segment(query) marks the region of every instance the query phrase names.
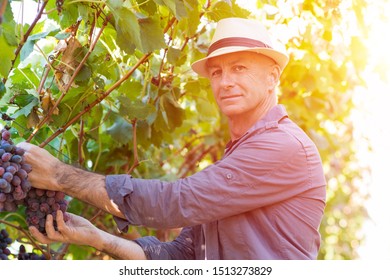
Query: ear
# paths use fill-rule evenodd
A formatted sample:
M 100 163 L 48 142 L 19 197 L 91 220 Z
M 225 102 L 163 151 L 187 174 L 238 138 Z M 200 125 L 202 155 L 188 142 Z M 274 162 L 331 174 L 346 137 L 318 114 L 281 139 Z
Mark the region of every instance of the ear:
M 270 70 L 268 74 L 268 81 L 269 85 L 268 85 L 270 90 L 272 90 L 278 85 L 280 76 L 281 70 L 278 64 L 275 64 L 270 67 Z

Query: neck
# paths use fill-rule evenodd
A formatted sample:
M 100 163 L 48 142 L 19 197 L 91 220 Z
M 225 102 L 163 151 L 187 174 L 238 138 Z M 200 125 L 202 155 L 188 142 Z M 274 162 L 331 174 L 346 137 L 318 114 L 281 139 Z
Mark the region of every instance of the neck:
M 229 126 L 231 140 L 233 141 L 238 139 L 244 135 L 255 123 L 263 118 L 268 112 L 272 108 L 277 104 L 276 96 L 273 93 L 272 98 L 267 99 L 261 106 L 259 106 L 255 111 L 251 111 L 244 114 L 238 115 L 233 116 L 228 118 L 228 122 Z

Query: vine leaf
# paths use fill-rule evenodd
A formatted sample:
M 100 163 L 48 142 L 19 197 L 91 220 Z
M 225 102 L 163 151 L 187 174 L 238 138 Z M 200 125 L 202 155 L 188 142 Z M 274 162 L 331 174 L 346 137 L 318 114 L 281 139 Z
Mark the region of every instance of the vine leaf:
M 1 76 L 6 77 L 8 74 L 12 66 L 12 61 L 14 60 L 15 56 L 14 52 L 15 48 L 16 47 L 9 46 L 4 38 L 5 37 L 0 37 L 0 62 L 1 60 L 0 67 L 0 74 Z
M 132 101 L 128 98 L 124 96 L 119 96 L 118 99 L 120 106 L 119 112 L 122 116 L 126 116 L 129 119 L 134 119 L 143 120 L 147 119 L 150 115 L 154 114 L 156 111 L 155 107 L 149 104 L 146 104 L 139 100 Z
M 113 14 L 115 19 L 115 27 L 117 34 L 116 40 L 118 45 L 121 49 L 131 55 L 135 50 L 135 48 L 142 50 L 142 46 L 140 32 L 140 28 L 137 17 L 136 18 L 135 14 L 125 7 L 118 8 Z
M 129 142 L 132 138 L 132 125 L 123 118 L 119 116 L 118 116 L 115 121 L 115 122 L 111 127 L 107 129 L 108 134 L 116 141 L 121 144 L 125 144 Z
M 142 43 L 142 51 L 145 53 L 151 52 L 157 49 L 165 48 L 166 46 L 164 39 L 163 33 L 163 29 L 161 27 L 159 17 L 152 17 L 154 18 L 150 18 L 140 19 L 139 22 L 140 26 L 140 30 L 142 35 L 141 39 Z
M 43 38 L 45 38 L 48 36 L 52 36 L 57 34 L 60 30 L 61 29 L 57 29 L 49 31 L 43 32 L 42 32 L 29 36 L 27 40 L 23 46 L 20 53 L 20 58 L 22 61 L 28 57 L 33 50 L 36 42 Z

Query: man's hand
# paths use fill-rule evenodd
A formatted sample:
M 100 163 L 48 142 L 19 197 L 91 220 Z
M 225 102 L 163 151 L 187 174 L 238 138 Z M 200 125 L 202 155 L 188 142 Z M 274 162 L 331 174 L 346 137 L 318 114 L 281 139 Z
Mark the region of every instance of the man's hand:
M 47 235 L 46 236 L 39 232 L 37 228 L 33 226 L 29 227 L 30 232 L 39 242 L 49 244 L 55 242 L 69 243 L 73 244 L 94 246 L 93 241 L 95 241 L 98 234 L 98 229 L 87 220 L 85 218 L 69 213 L 65 214 L 69 216 L 69 220 L 66 223 L 64 220 L 64 214 L 59 209 L 56 214 L 57 230 L 55 230 L 53 222 L 53 216 L 49 214 L 46 218 L 46 223 L 45 227 Z
M 54 190 L 60 190 L 56 179 L 57 173 L 61 171 L 60 167 L 62 163 L 58 159 L 53 156 L 46 150 L 32 144 L 25 142 L 23 142 L 16 145 L 25 151 L 24 155 L 26 162 L 32 166 L 32 170 L 29 174 L 28 178 L 31 183 L 34 187 L 45 189 Z
M 110 234 L 97 228 L 87 220 L 85 218 L 69 213 L 65 213 L 70 216 L 66 223 L 63 214 L 59 209 L 56 214 L 57 230 L 56 232 L 53 223 L 53 216 L 49 214 L 46 218 L 46 224 L 45 226 L 47 237 L 38 231 L 38 229 L 32 226 L 29 228 L 30 232 L 39 242 L 47 244 L 55 242 L 69 243 L 74 244 L 91 246 L 112 256 L 119 259 L 147 259 L 141 247 L 133 241 L 124 239 Z

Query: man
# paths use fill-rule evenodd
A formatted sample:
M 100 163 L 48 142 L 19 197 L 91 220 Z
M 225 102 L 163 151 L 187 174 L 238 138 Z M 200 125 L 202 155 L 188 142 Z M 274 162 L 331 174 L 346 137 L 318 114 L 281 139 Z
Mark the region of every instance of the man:
M 207 57 L 196 62 L 191 66 L 196 73 L 209 78 L 216 101 L 220 109 L 228 118 L 231 139 L 221 160 L 192 176 L 172 182 L 137 179 L 127 175 L 115 175 L 105 176 L 91 173 L 63 164 L 44 150 L 26 143 L 19 145 L 26 150 L 26 159 L 34 168 L 29 178 L 34 186 L 62 191 L 69 195 L 94 205 L 114 215 L 120 229 L 124 230 L 129 225 L 142 225 L 158 228 L 183 228 L 180 234 L 174 241 L 163 243 L 153 237 L 145 237 L 132 241 L 124 240 L 101 231 L 84 219 L 73 214 L 65 224 L 61 212 L 57 214 L 58 231 L 54 230 L 52 223 L 53 217 L 48 216 L 46 225 L 47 237 L 31 227 L 31 232 L 40 242 L 49 243 L 55 241 L 89 245 L 122 259 L 316 259 L 320 244 L 320 236 L 318 230 L 325 206 L 325 181 L 320 157 L 314 144 L 300 128 L 289 119 L 283 105 L 278 105 L 275 90 L 281 73 L 288 61 L 288 55 L 274 48 L 265 28 L 259 22 L 237 18 L 227 18 L 218 23 Z

